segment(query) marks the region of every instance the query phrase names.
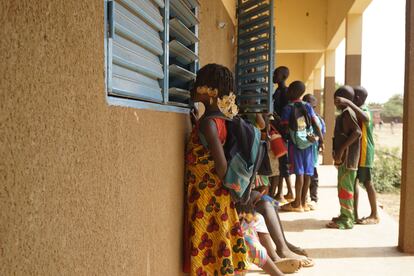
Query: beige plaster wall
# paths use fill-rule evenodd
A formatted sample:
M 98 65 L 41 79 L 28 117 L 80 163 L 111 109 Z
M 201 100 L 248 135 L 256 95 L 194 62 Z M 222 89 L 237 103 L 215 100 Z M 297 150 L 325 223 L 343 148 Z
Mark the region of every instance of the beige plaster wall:
M 296 52 L 319 51 L 323 51 L 326 47 L 326 31 L 327 9 L 327 0 L 275 0 L 275 20 L 277 47 L 277 52 Z
M 237 22 L 236 15 L 236 4 L 237 0 L 221 0 L 230 17 L 233 22 L 233 23 L 235 26 Z
M 200 0 L 200 19 L 199 36 L 200 42 L 199 46 L 200 54 L 200 65 L 202 66 L 211 63 L 219 63 L 226 66 L 233 71 L 235 70 L 236 39 L 235 26 L 221 0 Z M 225 22 L 226 26 L 222 29 L 218 28 L 218 22 Z
M 289 84 L 294 81 L 296 80 L 307 81 L 305 80 L 304 79 L 304 70 L 305 58 L 305 54 L 300 53 L 294 54 L 296 53 L 286 53 L 282 54 L 278 53 L 276 55 L 276 67 L 281 66 L 287 66 L 290 70 L 290 76 L 287 82 L 287 84 Z
M 185 138 L 188 131 L 186 115 L 109 106 L 105 98 L 104 75 L 104 0 L 78 1 L 26 1 L 3 1 L 0 15 L 2 19 L 0 56 L 0 147 L 0 275 L 180 275 L 183 192 L 183 158 Z

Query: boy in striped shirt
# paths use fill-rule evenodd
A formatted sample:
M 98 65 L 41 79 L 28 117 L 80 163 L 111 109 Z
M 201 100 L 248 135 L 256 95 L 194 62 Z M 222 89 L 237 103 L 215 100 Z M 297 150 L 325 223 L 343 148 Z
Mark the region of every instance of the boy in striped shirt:
M 377 210 L 376 192 L 372 180 L 372 170 L 374 158 L 374 142 L 373 131 L 374 127 L 372 114 L 365 103 L 368 94 L 365 88 L 358 86 L 359 87 L 354 87 L 355 95 L 353 102 L 342 98 L 336 100 L 352 108 L 356 114 L 362 132 L 361 141 L 361 149 L 360 158 L 354 194 L 354 207 L 355 209 L 354 214 L 356 223 L 361 224 L 375 224 L 379 223 L 379 218 Z M 366 189 L 371 209 L 371 214 L 367 217 L 359 219 L 358 212 L 358 201 L 359 197 L 358 188 L 358 182 L 363 183 Z

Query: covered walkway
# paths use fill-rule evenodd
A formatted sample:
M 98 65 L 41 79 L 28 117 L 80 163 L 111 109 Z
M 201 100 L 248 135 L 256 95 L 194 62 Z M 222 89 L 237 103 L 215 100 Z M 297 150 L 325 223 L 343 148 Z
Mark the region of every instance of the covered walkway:
M 289 241 L 306 249 L 315 262 L 315 267 L 303 269 L 295 275 L 316 275 L 353 276 L 362 275 L 366 276 L 373 275 L 410 275 L 414 270 L 414 257 L 400 253 L 397 249 L 398 239 L 398 225 L 396 221 L 380 209 L 381 221 L 380 225 L 369 225 L 363 226 L 357 225 L 354 229 L 346 231 L 329 229 L 325 228 L 325 224 L 334 216 L 338 215 L 339 209 L 338 200 L 336 194 L 336 169 L 332 166 L 321 166 L 320 171 L 319 205 L 316 211 L 305 213 L 281 213 L 281 217 L 286 234 Z M 360 189 L 360 215 L 369 215 L 369 206 L 365 191 Z M 263 275 L 262 271 L 258 268 L 247 275 L 251 276 Z

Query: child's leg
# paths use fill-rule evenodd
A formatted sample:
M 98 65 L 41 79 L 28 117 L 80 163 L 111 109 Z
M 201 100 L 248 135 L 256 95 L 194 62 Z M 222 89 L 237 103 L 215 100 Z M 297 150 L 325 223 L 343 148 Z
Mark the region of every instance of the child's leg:
M 277 267 L 275 263 L 271 260 L 269 256 L 267 256 L 266 262 L 262 266 L 261 268 L 267 273 L 272 276 L 282 276 L 284 275 Z
M 285 178 L 287 186 L 287 190 L 288 190 L 287 194 L 284 196 L 289 199 L 293 199 L 293 193 L 291 181 L 290 175 L 287 175 Z
M 353 228 L 354 218 L 354 189 L 357 171 L 347 169 L 345 165 L 341 165 L 338 169 L 338 194 L 340 205 L 340 212 L 341 214 L 339 218 L 336 223 L 340 229 L 349 229 Z
M 366 180 L 368 181 L 364 182 L 364 185 L 367 191 L 368 196 L 371 208 L 371 213 L 369 217 L 370 218 L 378 219 L 377 203 L 376 196 L 376 192 L 371 180 Z
M 280 176 L 274 176 L 270 178 L 270 187 L 269 196 L 274 197 L 275 197 L 276 190 L 278 187 L 279 180 Z
M 269 233 L 262 233 L 258 232 L 258 236 L 261 244 L 265 247 L 269 256 L 273 262 L 279 260 L 280 258 L 276 253 L 271 237 Z
M 311 176 L 307 175 L 304 175 L 304 181 L 302 190 L 301 199 L 301 205 L 304 206 L 306 205 L 307 193 L 308 192 L 311 180 Z
M 358 212 L 359 194 L 359 184 L 358 177 L 355 181 L 354 188 L 354 217 L 356 222 L 358 222 L 360 221 Z
M 311 177 L 310 190 L 310 195 L 311 201 L 317 202 L 318 200 L 318 172 L 316 166 L 314 169 L 314 174 L 312 178 Z
M 302 191 L 304 184 L 304 175 L 302 174 L 296 174 L 295 191 L 296 196 L 294 201 L 291 203 L 294 208 L 298 208 L 302 207 Z

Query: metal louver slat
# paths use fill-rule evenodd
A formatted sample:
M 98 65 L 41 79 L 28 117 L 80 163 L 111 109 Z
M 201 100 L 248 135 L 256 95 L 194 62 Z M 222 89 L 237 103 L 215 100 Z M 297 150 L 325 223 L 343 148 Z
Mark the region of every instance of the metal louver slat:
M 272 101 L 273 86 L 272 81 L 274 52 L 273 19 L 273 0 L 238 0 L 238 7 L 237 11 L 238 17 L 237 69 L 236 77 L 237 91 L 241 112 L 251 112 L 253 107 L 256 112 L 272 112 L 273 108 Z M 244 101 L 240 101 L 240 99 L 248 99 L 256 101 L 256 105 L 248 104 Z
M 144 0 L 117 0 L 117 2 L 122 3 L 122 4 L 130 9 L 143 19 L 150 25 L 159 31 L 163 31 L 164 29 L 163 23 L 163 19 L 159 12 L 158 13 L 152 9 L 151 8 L 148 4 L 149 3 L 142 1 Z
M 198 24 L 199 22 L 196 16 L 188 6 L 181 0 L 170 0 L 170 10 L 172 15 L 177 17 L 189 28 L 194 26 Z
M 161 0 L 157 1 L 149 0 L 114 0 L 108 2 L 109 37 L 108 46 L 108 94 L 116 96 L 130 98 L 160 103 L 163 102 L 163 98 L 161 81 L 164 77 L 164 70 L 161 61 L 161 57 L 164 53 L 164 47 L 160 32 L 164 30 L 164 23 L 160 8 L 165 2 Z

